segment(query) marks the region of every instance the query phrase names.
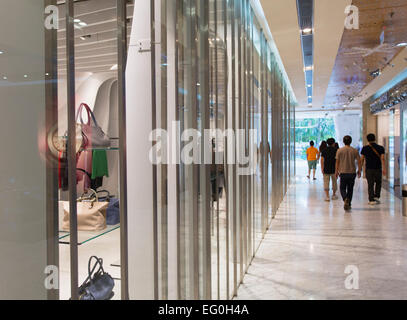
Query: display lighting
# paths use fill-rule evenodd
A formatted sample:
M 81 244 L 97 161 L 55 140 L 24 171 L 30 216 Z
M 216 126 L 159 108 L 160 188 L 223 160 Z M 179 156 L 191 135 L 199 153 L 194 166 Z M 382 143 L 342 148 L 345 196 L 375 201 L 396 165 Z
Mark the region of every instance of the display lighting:
M 84 35 L 79 38 L 84 41 L 91 38 L 91 35 Z
M 370 109 L 372 113 L 377 113 L 381 111 L 389 109 L 402 102 L 406 100 L 407 98 L 407 83 L 404 83 L 393 88 L 389 91 L 379 97 L 370 104 Z
M 313 66 L 308 66 L 304 68 L 304 71 L 312 71 L 313 70 Z

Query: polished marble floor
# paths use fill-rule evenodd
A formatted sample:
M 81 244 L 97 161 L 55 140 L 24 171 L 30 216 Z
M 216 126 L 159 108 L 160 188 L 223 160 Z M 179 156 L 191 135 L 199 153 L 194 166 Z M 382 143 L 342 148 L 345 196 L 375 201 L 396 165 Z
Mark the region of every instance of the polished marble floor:
M 356 182 L 352 212 L 344 213 L 342 200 L 325 202 L 321 174 L 316 182 L 307 180 L 303 174 L 299 174 L 291 188 L 261 246 L 239 289 L 237 299 L 273 300 L 282 299 L 286 300 L 291 299 L 312 300 L 321 299 L 407 299 L 407 219 L 401 215 L 401 202 L 385 190 L 383 192 L 381 205 L 371 207 L 367 203 L 367 186 L 365 180 L 361 179 Z

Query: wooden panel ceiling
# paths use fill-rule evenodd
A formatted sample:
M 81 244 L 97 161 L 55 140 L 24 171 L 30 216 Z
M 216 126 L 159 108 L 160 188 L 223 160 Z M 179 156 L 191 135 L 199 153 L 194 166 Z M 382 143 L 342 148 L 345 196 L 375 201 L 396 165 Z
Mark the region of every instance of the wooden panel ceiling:
M 328 107 L 342 106 L 350 103 L 353 99 L 359 95 L 363 88 L 373 80 L 372 72 L 390 65 L 392 60 L 403 48 L 396 45 L 407 41 L 407 0 L 354 0 L 352 4 L 359 8 L 360 23 L 359 30 L 349 30 L 345 29 L 335 65 L 326 94 L 324 105 Z M 384 42 L 381 46 L 380 35 L 384 29 Z

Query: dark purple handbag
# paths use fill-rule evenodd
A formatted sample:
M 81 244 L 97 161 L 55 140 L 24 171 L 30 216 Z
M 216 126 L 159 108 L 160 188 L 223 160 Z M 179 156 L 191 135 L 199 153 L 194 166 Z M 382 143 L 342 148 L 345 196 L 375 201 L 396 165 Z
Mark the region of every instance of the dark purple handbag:
M 109 192 L 105 190 L 98 191 L 98 193 L 100 193 L 104 192 L 108 195 L 99 197 L 99 200 L 103 202 L 109 202 L 108 209 L 107 207 L 106 214 L 106 224 L 112 226 L 116 225 L 120 223 L 120 209 L 119 204 L 120 206 L 120 200 L 116 198 L 112 197 L 111 197 Z

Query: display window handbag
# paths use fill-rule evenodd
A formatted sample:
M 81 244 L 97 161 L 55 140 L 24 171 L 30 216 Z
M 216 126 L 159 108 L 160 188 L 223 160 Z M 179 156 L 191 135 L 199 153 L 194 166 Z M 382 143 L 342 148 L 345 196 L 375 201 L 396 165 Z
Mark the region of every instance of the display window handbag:
M 79 300 L 109 300 L 113 298 L 114 294 L 113 290 L 115 285 L 114 280 L 109 274 L 104 271 L 103 264 L 103 259 L 99 258 L 93 255 L 88 262 L 88 275 L 86 279 L 83 283 L 78 289 L 79 293 Z M 96 262 L 91 267 L 93 259 Z
M 87 104 L 81 103 L 77 114 L 77 118 L 80 118 L 81 127 L 82 131 L 88 142 L 88 148 L 107 148 L 111 146 L 111 142 L 109 137 L 104 133 L 102 129 L 98 124 L 96 120 L 95 116 L 93 112 Z M 83 116 L 83 110 L 85 110 L 87 115 L 87 121 L 84 121 Z
M 107 225 L 112 226 L 116 225 L 120 223 L 120 200 L 117 198 L 111 196 L 108 190 L 101 190 L 97 192 L 98 194 L 102 193 L 106 194 L 102 197 L 99 196 L 100 201 L 108 201 L 109 203 L 108 207 L 106 211 L 106 221 Z
M 98 200 L 97 193 L 93 190 L 89 191 L 93 194 L 90 196 L 82 195 L 77 201 L 77 217 L 78 231 L 100 231 L 106 229 L 106 212 L 109 202 L 101 202 Z M 69 202 L 63 202 L 64 213 L 63 224 L 63 231 L 70 231 L 70 211 Z
M 111 146 L 110 138 L 106 135 L 98 124 L 95 117 L 94 113 L 86 103 L 81 103 L 76 114 L 76 153 L 79 154 L 84 150 L 88 148 L 107 148 Z M 68 134 L 67 130 L 62 137 L 58 135 L 58 125 L 55 125 L 49 132 L 47 137 L 48 147 L 55 158 L 58 158 L 60 152 L 67 152 L 67 140 Z M 85 122 L 83 118 L 83 113 L 85 110 L 87 121 Z

